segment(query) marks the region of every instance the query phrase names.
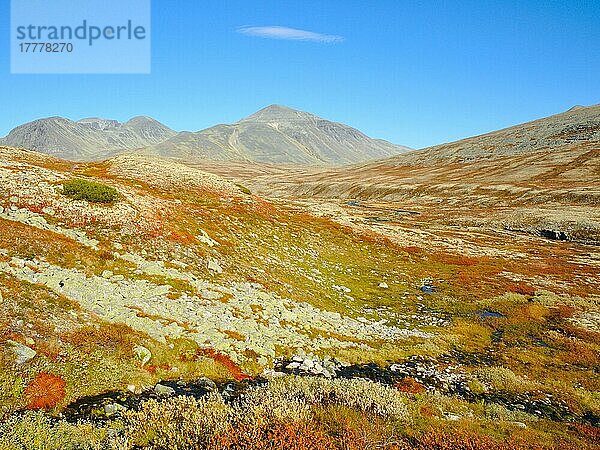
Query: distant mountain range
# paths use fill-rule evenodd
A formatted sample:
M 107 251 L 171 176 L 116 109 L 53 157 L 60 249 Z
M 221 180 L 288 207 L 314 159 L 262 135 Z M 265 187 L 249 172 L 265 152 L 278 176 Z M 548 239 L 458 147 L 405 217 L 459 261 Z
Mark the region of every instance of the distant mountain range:
M 4 138 L 0 140 L 0 144 L 9 146 L 26 148 L 62 158 L 78 161 L 84 161 L 104 159 L 124 150 L 146 147 L 163 141 L 175 135 L 174 131 L 152 118 L 140 116 L 123 123 L 113 120 L 97 118 L 86 118 L 76 122 L 62 117 L 52 117 L 33 121 L 15 128 Z
M 134 150 L 193 163 L 206 160 L 221 161 L 249 161 L 263 163 L 311 165 L 336 165 L 356 163 L 388 157 L 410 150 L 406 147 L 392 144 L 386 141 L 370 138 L 361 132 L 344 124 L 328 121 L 312 114 L 277 105 L 271 105 L 233 124 L 222 124 L 197 132 L 176 132 L 150 117 L 137 117 L 123 123 L 113 120 L 96 118 L 84 119 L 76 122 L 60 117 L 41 119 L 20 126 L 12 130 L 9 135 L 0 141 L 2 145 L 27 148 L 62 158 L 79 161 L 102 160 L 121 152 Z

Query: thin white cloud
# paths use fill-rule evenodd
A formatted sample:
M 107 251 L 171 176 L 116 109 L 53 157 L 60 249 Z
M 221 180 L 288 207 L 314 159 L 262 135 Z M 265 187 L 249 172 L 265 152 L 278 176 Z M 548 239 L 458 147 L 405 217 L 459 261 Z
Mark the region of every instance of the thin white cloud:
M 238 32 L 247 35 L 273 39 L 305 41 L 324 43 L 336 43 L 343 42 L 345 39 L 341 36 L 324 34 L 310 31 L 280 26 L 244 26 L 237 29 Z

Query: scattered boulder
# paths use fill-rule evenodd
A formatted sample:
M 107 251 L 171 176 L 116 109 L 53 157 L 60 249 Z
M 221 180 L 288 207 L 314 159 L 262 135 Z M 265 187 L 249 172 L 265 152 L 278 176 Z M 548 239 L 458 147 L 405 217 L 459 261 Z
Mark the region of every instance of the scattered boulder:
M 104 405 L 104 414 L 108 417 L 112 416 L 122 411 L 126 410 L 126 408 L 120 404 L 116 403 L 112 403 Z
M 31 348 L 27 346 L 17 342 L 11 340 L 7 340 L 7 342 L 16 357 L 14 362 L 19 365 L 23 364 L 34 358 L 36 356 L 37 352 Z
M 223 270 L 217 261 L 213 259 L 209 259 L 207 265 L 208 270 L 213 271 L 211 272 L 219 273 L 219 274 L 223 272 Z
M 450 413 L 445 413 L 444 416 L 445 419 L 449 421 L 459 421 L 462 417 L 459 415 L 454 414 Z
M 157 383 L 154 388 L 154 393 L 159 396 L 171 396 L 175 394 L 175 390 L 171 387 Z
M 214 392 L 212 391 L 217 391 L 218 388 L 215 382 L 210 379 L 206 377 L 200 377 L 200 378 L 196 380 L 196 384 L 201 387 L 204 388 L 209 391 Z
M 141 367 L 144 367 L 145 364 L 149 362 L 152 356 L 151 352 L 145 347 L 140 345 L 136 345 L 133 350 L 134 350 L 135 355 L 142 361 Z
M 389 287 L 387 283 L 386 282 L 383 282 L 379 283 L 378 287 L 385 289 L 388 289 Z
M 127 387 L 127 390 L 133 394 L 138 395 L 142 393 L 142 391 L 141 387 L 139 387 L 133 384 L 129 384 Z
M 218 245 L 218 242 L 211 238 L 204 230 L 200 229 L 200 235 L 197 236 L 197 239 L 201 242 L 211 247 Z

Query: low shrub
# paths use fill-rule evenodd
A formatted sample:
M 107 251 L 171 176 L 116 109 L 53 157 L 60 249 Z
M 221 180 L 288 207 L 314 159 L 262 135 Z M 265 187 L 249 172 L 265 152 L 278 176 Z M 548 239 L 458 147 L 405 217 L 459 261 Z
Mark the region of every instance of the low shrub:
M 516 374 L 511 370 L 507 368 L 499 366 L 495 366 L 493 367 L 487 367 L 479 369 L 476 373 L 478 379 L 492 389 L 497 391 L 514 392 L 522 392 L 534 389 L 536 384 Z
M 62 421 L 57 421 L 42 413 L 30 411 L 13 417 L 8 421 L 0 423 L 0 450 L 7 450 L 91 450 L 101 448 L 116 448 L 111 446 L 105 445 L 106 429 L 98 428 L 90 424 L 72 424 Z
M 388 386 L 362 379 L 344 380 L 340 379 L 332 380 L 316 377 L 304 377 L 288 376 L 286 377 L 272 379 L 266 387 L 262 388 L 265 397 L 277 398 L 284 402 L 305 403 L 309 405 L 323 405 L 334 404 L 351 408 L 395 420 L 409 420 L 405 396 L 393 387 Z
M 62 193 L 67 196 L 79 200 L 84 200 L 95 203 L 111 203 L 117 200 L 119 193 L 114 187 L 91 181 L 80 179 L 73 179 L 63 183 L 63 189 Z

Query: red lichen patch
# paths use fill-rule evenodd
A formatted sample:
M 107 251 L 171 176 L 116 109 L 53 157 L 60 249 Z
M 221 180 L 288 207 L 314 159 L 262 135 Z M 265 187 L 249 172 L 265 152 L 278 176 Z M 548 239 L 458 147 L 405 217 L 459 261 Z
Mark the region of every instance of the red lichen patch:
M 600 442 L 600 427 L 584 424 L 574 424 L 573 426 L 577 431 L 580 434 L 589 438 L 592 438 L 596 442 Z
M 512 439 L 507 440 L 503 442 L 484 435 L 480 435 L 472 432 L 459 430 L 454 430 L 453 432 L 433 431 L 426 433 L 414 440 L 417 442 L 403 442 L 396 448 L 399 450 L 496 450 L 543 450 L 543 446 L 530 443 L 522 443 Z
M 168 232 L 166 237 L 170 240 L 174 241 L 178 243 L 186 245 L 190 245 L 196 242 L 196 238 L 189 233 L 181 231 L 173 231 L 169 233 Z
M 443 254 L 435 255 L 435 259 L 439 262 L 450 265 L 463 266 L 472 266 L 478 264 L 480 261 L 476 258 L 469 257 L 461 255 Z
M 422 253 L 422 249 L 420 247 L 414 246 L 409 246 L 405 247 L 400 248 L 405 252 L 412 255 L 417 255 Z
M 52 361 L 56 361 L 57 360 L 61 350 L 61 342 L 56 339 L 50 338 L 50 339 L 37 342 L 34 348 L 38 353 L 42 354 Z
M 51 374 L 42 372 L 35 377 L 28 385 L 25 390 L 25 396 L 29 402 L 27 409 L 49 409 L 57 406 L 65 398 L 65 382 L 61 377 Z
M 507 291 L 519 294 L 528 296 L 532 296 L 535 295 L 535 288 L 532 287 L 524 283 L 512 283 L 508 285 L 507 286 Z
M 571 318 L 577 312 L 577 308 L 567 305 L 558 305 L 558 306 L 550 310 L 550 319 L 559 320 Z
M 213 349 L 207 348 L 201 348 L 196 351 L 196 356 L 202 356 L 210 358 L 224 366 L 234 378 L 237 381 L 241 381 L 249 379 L 252 379 L 252 377 L 244 373 L 238 365 L 228 356 L 218 352 Z
M 417 394 L 424 393 L 426 390 L 425 386 L 417 381 L 411 377 L 406 377 L 396 383 L 395 386 L 399 391 L 406 393 L 413 394 Z
M 144 367 L 144 370 L 151 374 L 155 374 L 159 369 L 165 371 L 169 371 L 172 367 L 167 364 L 160 364 L 158 365 L 148 365 Z
M 429 418 L 435 416 L 435 412 L 432 407 L 426 406 L 421 406 L 419 410 L 421 416 Z

